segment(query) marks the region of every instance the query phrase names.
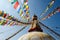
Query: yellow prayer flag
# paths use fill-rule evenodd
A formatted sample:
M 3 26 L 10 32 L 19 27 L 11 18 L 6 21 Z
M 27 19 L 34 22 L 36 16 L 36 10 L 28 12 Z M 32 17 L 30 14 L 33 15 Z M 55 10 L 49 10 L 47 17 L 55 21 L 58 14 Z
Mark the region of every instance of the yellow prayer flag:
M 30 6 L 26 5 L 26 9 L 29 9 L 29 7 Z

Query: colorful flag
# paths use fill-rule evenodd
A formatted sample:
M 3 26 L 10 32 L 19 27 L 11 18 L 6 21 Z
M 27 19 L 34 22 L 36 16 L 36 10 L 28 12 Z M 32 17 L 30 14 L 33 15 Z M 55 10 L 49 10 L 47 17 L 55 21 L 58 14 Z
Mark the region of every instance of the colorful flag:
M 8 25 L 13 21 L 8 21 L 7 24 Z
M 8 2 L 11 2 L 12 6 L 13 4 L 14 9 L 16 9 L 19 14 L 20 6 L 20 5 L 18 1 L 18 0 L 12 0 Z
M 8 18 L 9 14 L 7 14 L 6 19 Z
M 28 8 L 28 4 L 29 3 L 25 2 L 24 1 L 23 8 Z
M 6 25 L 8 22 L 8 20 L 6 20 L 4 25 Z
M 55 0 L 53 0 L 49 3 L 48 8 L 51 8 L 54 3 Z
M 8 1 L 11 2 L 12 5 L 14 3 L 19 0 L 10 0 Z
M 10 15 L 3 11 L 0 11 L 0 15 L 1 17 L 6 19 L 9 20 L 18 21 L 18 19 L 11 15 Z
M 0 11 L 0 16 L 3 16 L 4 12 L 5 11 Z
M 11 0 L 13 1 L 10 0 L 10 1 L 13 6 L 16 11 L 17 9 L 17 11 L 21 18 L 22 17 L 24 20 L 25 18 L 25 17 L 28 13 L 25 12 L 29 10 L 28 1 L 29 0 L 19 0 L 21 1 L 19 5 L 19 3 L 18 0 Z M 24 11 L 24 9 L 25 9 L 25 10 Z M 24 14 L 25 14 L 25 15 L 24 16 Z
M 20 6 L 18 1 L 14 3 L 14 9 L 17 9 L 18 6 Z
M 12 16 L 8 16 L 7 19 L 12 20 Z
M 5 25 L 6 24 L 6 20 L 3 20 L 2 24 L 0 25 Z
M 0 19 L 0 26 L 2 22 L 1 21 Z
M 27 6 L 26 4 L 26 10 L 30 9 L 29 8 L 28 4 Z
M 4 19 L 7 15 L 5 12 L 3 15 L 3 17 Z
M 0 25 L 2 25 L 4 21 L 5 20 L 1 20 L 0 23 Z
M 9 25 L 10 26 L 12 26 L 14 23 L 14 21 L 11 21 Z
M 29 14 L 29 11 L 26 11 L 26 14 Z
M 21 7 L 22 6 L 18 5 L 17 9 L 16 9 L 19 14 L 21 8 Z
M 20 16 L 24 15 L 23 14 L 23 10 L 21 8 L 20 12 Z
M 25 1 L 23 5 L 23 10 L 24 8 L 25 17 L 24 15 L 25 19 L 27 19 L 28 20 L 30 16 L 29 15 L 29 9 L 28 2 L 26 2 L 26 0 Z
M 28 2 L 28 0 L 24 0 L 24 2 Z
M 14 10 L 15 8 L 21 17 L 23 13 L 23 11 L 21 10 L 21 6 L 18 1 L 15 1 L 12 5 L 14 6 Z
M 59 8 L 58 6 L 57 11 L 60 12 L 60 7 Z
M 0 17 L 2 15 L 2 11 L 0 11 Z

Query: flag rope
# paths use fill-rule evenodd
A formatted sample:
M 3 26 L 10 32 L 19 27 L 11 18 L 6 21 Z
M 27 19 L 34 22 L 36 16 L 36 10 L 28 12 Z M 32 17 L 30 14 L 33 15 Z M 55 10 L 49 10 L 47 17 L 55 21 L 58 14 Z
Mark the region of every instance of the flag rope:
M 46 16 L 41 19 L 41 20 L 45 20 L 45 19 L 49 18 L 59 12 L 60 12 L 60 7 L 55 8 L 51 13 L 50 13 Z
M 7 40 L 11 39 L 13 37 L 23 30 L 24 29 L 27 27 L 25 26 L 22 28 L 17 32 L 11 36 L 5 39 Z
M 55 1 L 56 0 L 52 0 L 48 5 L 45 10 L 44 10 L 40 16 L 41 17 L 52 7 Z

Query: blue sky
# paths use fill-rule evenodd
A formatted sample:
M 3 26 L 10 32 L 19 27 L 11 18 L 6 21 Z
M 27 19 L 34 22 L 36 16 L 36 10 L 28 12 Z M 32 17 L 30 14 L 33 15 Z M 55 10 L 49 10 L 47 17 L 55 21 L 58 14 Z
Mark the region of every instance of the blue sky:
M 40 18 L 40 15 L 44 10 L 47 7 L 48 4 L 51 0 L 30 0 L 28 1 L 29 9 L 30 9 L 30 15 L 32 19 L 32 16 L 35 14 L 38 16 L 38 18 Z M 50 17 L 49 19 L 44 20 L 44 21 L 40 20 L 44 24 L 56 32 L 56 33 L 60 34 L 60 13 L 58 13 Z M 23 26 L 0 26 L 0 40 L 5 40 L 7 37 L 11 36 L 11 34 L 13 34 L 18 31 L 19 29 L 21 29 Z M 10 14 L 10 15 L 12 15 L 20 20 L 21 20 L 21 18 L 15 9 L 13 8 L 13 6 L 8 2 L 8 0 L 0 0 L 0 10 L 3 10 Z M 17 40 L 20 36 L 22 36 L 23 34 L 29 33 L 27 32 L 30 26 L 29 26 L 25 29 L 9 40 Z M 52 7 L 46 13 L 43 17 L 45 16 L 54 10 L 56 7 L 60 6 L 60 0 L 55 0 L 55 2 Z M 47 29 L 42 26 L 42 28 L 44 30 L 45 33 L 48 33 L 49 35 L 53 36 L 56 40 L 60 40 L 60 39 L 58 39 L 59 37 L 57 36 L 56 35 L 50 32 L 50 30 Z M 4 33 L 1 33 L 1 32 L 4 32 Z M 18 0 L 20 2 L 20 0 Z M 42 17 L 41 18 L 42 18 Z M 5 32 L 4 31 L 5 31 Z

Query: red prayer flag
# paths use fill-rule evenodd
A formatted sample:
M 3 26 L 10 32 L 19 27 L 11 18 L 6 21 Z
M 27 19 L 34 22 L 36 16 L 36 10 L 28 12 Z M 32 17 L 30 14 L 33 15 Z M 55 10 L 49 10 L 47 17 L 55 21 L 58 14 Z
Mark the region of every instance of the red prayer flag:
M 7 15 L 5 12 L 3 16 L 5 18 Z
M 15 1 L 14 8 L 16 9 L 18 7 L 19 3 L 18 0 L 16 3 Z
M 57 10 L 60 12 L 60 9 Z

